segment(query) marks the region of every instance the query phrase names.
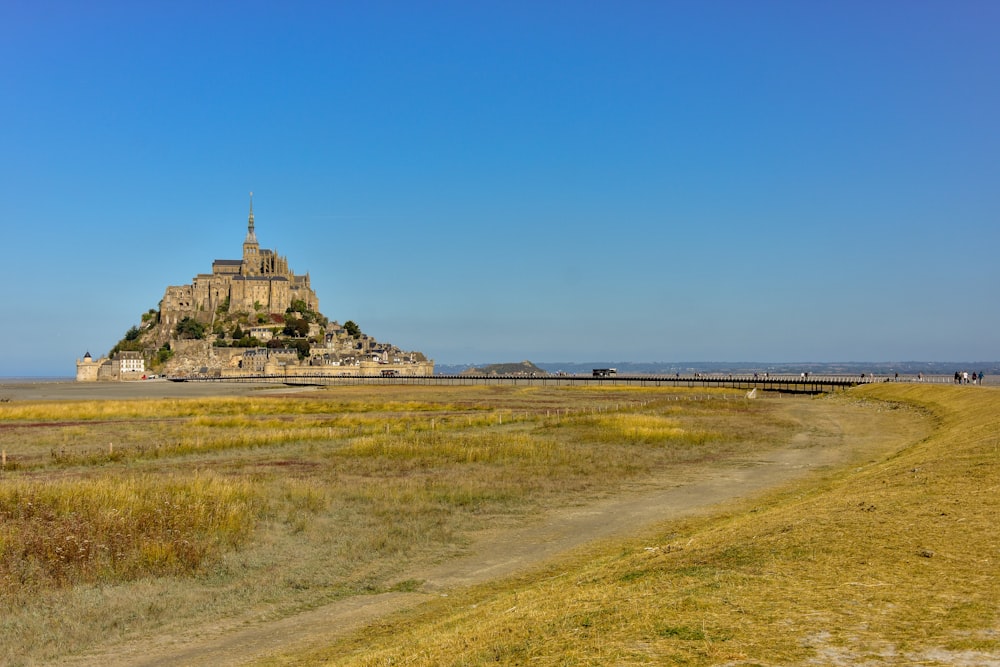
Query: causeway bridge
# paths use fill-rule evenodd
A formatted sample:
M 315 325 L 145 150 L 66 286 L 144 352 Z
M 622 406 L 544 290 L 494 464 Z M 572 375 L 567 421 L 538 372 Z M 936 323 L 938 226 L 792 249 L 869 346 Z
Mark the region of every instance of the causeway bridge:
M 619 386 L 642 387 L 719 388 L 802 394 L 816 394 L 840 391 L 859 385 L 879 382 L 912 381 L 917 379 L 869 375 L 765 374 L 747 375 L 725 374 L 627 375 L 596 377 L 584 375 L 444 375 L 420 376 L 339 375 L 319 374 L 286 375 L 282 374 L 233 377 L 191 376 L 167 378 L 176 382 L 212 382 L 278 384 L 290 386 L 408 385 L 445 386 L 499 385 L 528 386 Z M 928 378 L 924 382 L 944 382 L 944 378 Z

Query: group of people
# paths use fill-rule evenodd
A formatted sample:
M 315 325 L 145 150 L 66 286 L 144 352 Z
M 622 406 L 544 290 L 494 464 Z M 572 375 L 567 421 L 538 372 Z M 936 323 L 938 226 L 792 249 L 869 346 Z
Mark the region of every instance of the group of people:
M 977 374 L 976 372 L 970 373 L 966 371 L 956 371 L 954 375 L 954 384 L 961 384 L 982 384 L 984 376 L 982 372 Z

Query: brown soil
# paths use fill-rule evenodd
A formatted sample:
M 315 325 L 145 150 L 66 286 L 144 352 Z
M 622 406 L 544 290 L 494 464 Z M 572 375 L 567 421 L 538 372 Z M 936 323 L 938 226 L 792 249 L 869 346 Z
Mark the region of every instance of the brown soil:
M 719 509 L 720 504 L 747 497 L 831 468 L 868 460 L 922 438 L 930 431 L 929 421 L 911 412 L 863 409 L 843 401 L 776 398 L 784 415 L 802 425 L 795 437 L 785 446 L 760 459 L 710 464 L 681 478 L 649 478 L 614 496 L 575 506 L 555 508 L 526 525 L 485 534 L 468 555 L 424 570 L 409 572 L 399 579 L 424 581 L 418 592 L 381 594 L 355 597 L 279 620 L 262 620 L 250 610 L 242 619 L 201 626 L 182 633 L 143 638 L 98 654 L 67 660 L 58 664 L 76 667 L 243 665 L 270 656 L 320 646 L 397 611 L 410 608 L 434 596 L 447 595 L 450 590 L 524 572 L 585 545 L 599 541 L 641 536 L 662 522 Z
M 116 400 L 166 398 L 196 398 L 291 392 L 301 392 L 310 388 L 292 388 L 281 385 L 221 382 L 173 382 L 162 379 L 130 382 L 84 382 L 62 381 L 55 382 L 33 381 L 6 383 L 0 383 L 0 401 L 11 402 L 45 400 Z

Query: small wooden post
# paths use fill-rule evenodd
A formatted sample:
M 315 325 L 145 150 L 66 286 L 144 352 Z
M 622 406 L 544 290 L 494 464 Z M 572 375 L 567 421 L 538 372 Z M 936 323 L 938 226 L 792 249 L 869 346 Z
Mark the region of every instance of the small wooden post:
M 7 457 L 6 450 L 2 450 L 2 452 L 0 452 L 0 461 L 2 461 L 2 467 L 4 468 L 6 467 Z

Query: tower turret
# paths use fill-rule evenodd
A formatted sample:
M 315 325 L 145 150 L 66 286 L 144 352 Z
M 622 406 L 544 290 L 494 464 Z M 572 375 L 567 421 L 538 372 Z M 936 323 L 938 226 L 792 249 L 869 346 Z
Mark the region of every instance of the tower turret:
M 248 221 L 248 232 L 245 240 L 243 244 L 243 260 L 240 272 L 244 275 L 257 275 L 260 269 L 259 250 L 259 245 L 255 235 L 254 226 L 254 220 L 252 196 L 252 192 L 250 192 L 250 207 Z
M 248 222 L 248 233 L 244 244 L 250 243 L 257 244 L 254 228 L 254 224 L 253 201 L 252 202 L 253 193 L 250 191 L 250 204 Z

